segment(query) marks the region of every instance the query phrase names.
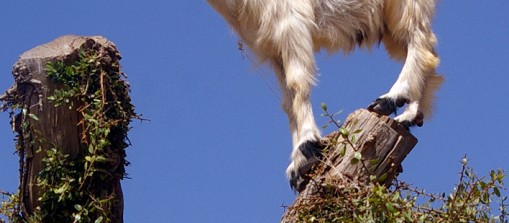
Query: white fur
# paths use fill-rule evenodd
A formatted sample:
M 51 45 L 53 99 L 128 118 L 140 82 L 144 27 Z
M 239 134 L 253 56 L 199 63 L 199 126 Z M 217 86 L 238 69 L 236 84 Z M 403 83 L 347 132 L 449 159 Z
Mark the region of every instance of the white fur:
M 437 40 L 431 30 L 431 20 L 435 5 L 435 0 L 207 0 L 211 5 L 220 13 L 259 59 L 270 63 L 274 69 L 283 95 L 282 106 L 288 116 L 293 140 L 292 162 L 286 171 L 289 177 L 308 161 L 298 149 L 303 142 L 320 140 L 320 133 L 315 123 L 310 102 L 310 91 L 316 80 L 316 70 L 313 52 L 323 48 L 331 52 L 341 51 L 348 53 L 358 46 L 368 48 L 382 41 L 391 57 L 398 60 L 404 60 L 404 65 L 398 79 L 388 93 L 379 97 L 394 100 L 403 98 L 408 99 L 409 105 L 404 112 L 395 119 L 401 122 L 412 122 L 421 111 L 425 117 L 430 115 L 434 93 L 442 81 L 442 77 L 434 73 L 439 61 L 434 49 Z

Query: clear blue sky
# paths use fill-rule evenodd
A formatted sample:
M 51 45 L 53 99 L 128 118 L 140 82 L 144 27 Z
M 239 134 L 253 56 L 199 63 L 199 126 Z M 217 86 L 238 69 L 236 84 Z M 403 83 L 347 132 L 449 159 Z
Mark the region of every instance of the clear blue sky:
M 13 82 L 10 70 L 20 54 L 36 46 L 50 41 L 63 34 L 103 35 L 115 43 L 123 56 L 122 64 L 131 84 L 132 98 L 138 112 L 152 122 L 134 121 L 129 135 L 132 145 L 127 151 L 128 159 L 132 164 L 127 170 L 131 178 L 123 181 L 126 222 L 164 222 L 215 223 L 232 222 L 255 223 L 278 222 L 284 211 L 281 205 L 290 205 L 295 196 L 288 185 L 284 172 L 288 163 L 291 145 L 286 117 L 280 109 L 275 82 L 270 70 L 257 68 L 248 60 L 243 58 L 237 47 L 237 40 L 221 17 L 203 0 L 168 1 L 164 0 L 138 1 L 100 0 L 78 1 L 55 0 L 51 1 L 1 1 L 0 9 L 0 90 L 4 92 Z M 419 142 L 404 162 L 404 172 L 399 179 L 434 192 L 450 192 L 456 182 L 462 156 L 467 153 L 476 172 L 485 176 L 489 170 L 501 168 L 509 172 L 509 119 L 507 115 L 509 108 L 509 0 L 475 1 L 455 1 L 441 0 L 438 5 L 434 26 L 439 42 L 438 49 L 442 62 L 439 70 L 447 79 L 439 92 L 434 117 L 421 128 L 412 130 Z M 321 82 L 313 91 L 313 105 L 319 126 L 327 121 L 320 117 L 320 102 L 326 102 L 331 110 L 343 110 L 340 119 L 356 109 L 367 106 L 373 99 L 387 91 L 395 80 L 401 65 L 388 59 L 384 50 L 382 46 L 370 52 L 358 51 L 349 56 L 330 56 L 325 53 L 317 55 Z M 8 114 L 2 113 L 0 117 L 0 189 L 15 191 L 18 184 L 18 158 L 14 153 L 13 134 L 10 130 Z

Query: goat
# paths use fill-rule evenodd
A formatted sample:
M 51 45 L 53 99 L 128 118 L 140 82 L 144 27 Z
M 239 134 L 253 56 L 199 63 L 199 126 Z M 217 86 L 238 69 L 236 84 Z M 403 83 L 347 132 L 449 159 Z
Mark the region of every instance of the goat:
M 391 58 L 405 62 L 396 82 L 388 92 L 380 96 L 368 106 L 368 110 L 384 115 L 395 113 L 396 109 L 407 104 L 403 113 L 394 118 L 405 127 L 422 126 L 424 118 L 430 116 L 435 92 L 443 81 L 443 77 L 434 72 L 440 61 L 435 50 L 436 38 L 431 29 L 431 22 L 437 0 L 208 0 L 209 4 L 222 15 L 229 25 L 234 29 L 241 39 L 261 61 L 269 63 L 275 72 L 283 96 L 282 107 L 288 116 L 293 145 L 290 163 L 286 171 L 292 189 L 301 192 L 308 181 L 306 174 L 319 159 L 322 145 L 320 132 L 315 122 L 310 101 L 310 91 L 312 86 L 316 84 L 316 67 L 313 53 L 323 48 L 332 53 L 340 51 L 347 53 L 355 49 L 357 45 L 362 48 L 369 48 L 382 42 Z

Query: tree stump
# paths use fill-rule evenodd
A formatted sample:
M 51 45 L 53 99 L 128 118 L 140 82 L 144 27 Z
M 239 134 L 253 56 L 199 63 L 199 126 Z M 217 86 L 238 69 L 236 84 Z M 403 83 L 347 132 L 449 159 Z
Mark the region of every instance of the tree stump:
M 297 222 L 299 211 L 297 207 L 307 203 L 307 197 L 322 193 L 319 189 L 320 185 L 324 182 L 343 182 L 345 187 L 357 185 L 357 183 L 368 183 L 374 181 L 388 186 L 397 175 L 402 171 L 401 164 L 405 157 L 417 143 L 417 139 L 404 127 L 392 119 L 386 116 L 382 116 L 364 109 L 360 109 L 349 115 L 349 116 L 339 131 L 326 137 L 329 143 L 323 158 L 319 164 L 313 168 L 314 172 L 310 181 L 306 187 L 298 196 L 294 202 L 286 211 L 282 219 L 281 223 L 292 223 Z
M 5 94 L 0 96 L 0 100 L 22 105 L 23 111 L 13 117 L 11 124 L 13 128 L 18 134 L 18 140 L 17 151 L 20 156 L 20 199 L 21 215 L 26 219 L 35 211 L 39 204 L 38 199 L 42 192 L 37 183 L 37 178 L 43 167 L 43 160 L 46 155 L 45 150 L 52 148 L 60 148 L 64 154 L 68 155 L 69 160 L 82 156 L 87 148 L 83 148 L 83 125 L 78 124 L 84 115 L 71 106 L 56 106 L 48 100 L 48 96 L 52 95 L 55 90 L 61 89 L 63 85 L 55 83 L 47 77 L 46 68 L 47 63 L 51 61 L 61 61 L 65 64 L 72 64 L 78 60 L 81 52 L 88 50 L 95 50 L 101 56 L 100 60 L 105 63 L 117 63 L 121 57 L 115 45 L 102 36 L 85 37 L 68 35 L 60 37 L 49 43 L 34 48 L 22 54 L 12 69 L 15 83 Z M 114 204 L 108 210 L 111 222 L 123 222 L 123 199 L 120 181 L 123 176 L 116 176 L 108 179 L 106 188 L 96 188 L 102 199 L 115 198 Z M 24 126 L 31 126 L 29 131 L 36 132 L 36 137 L 22 136 Z M 123 170 L 125 154 L 121 153 L 116 155 L 118 159 L 117 167 Z M 35 118 L 26 118 L 28 114 Z

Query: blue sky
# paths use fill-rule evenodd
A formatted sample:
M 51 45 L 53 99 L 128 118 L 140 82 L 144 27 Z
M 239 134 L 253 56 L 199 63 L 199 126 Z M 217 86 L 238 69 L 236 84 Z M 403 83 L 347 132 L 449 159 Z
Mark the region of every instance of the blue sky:
M 0 6 L 0 91 L 6 90 L 13 82 L 10 70 L 21 53 L 65 34 L 102 35 L 115 43 L 123 56 L 121 63 L 131 85 L 133 104 L 150 122 L 134 121 L 129 135 L 132 145 L 127 151 L 128 159 L 132 164 L 127 170 L 131 178 L 123 181 L 126 222 L 242 222 L 247 223 L 278 222 L 284 211 L 281 205 L 290 205 L 295 196 L 288 186 L 284 172 L 289 161 L 291 142 L 286 117 L 280 109 L 275 81 L 269 69 L 256 67 L 237 50 L 237 38 L 218 14 L 204 1 L 189 0 L 175 1 L 152 0 L 148 1 L 73 1 L 56 0 L 52 1 L 1 1 Z M 434 117 L 421 128 L 411 130 L 420 141 L 403 163 L 404 171 L 400 179 L 431 192 L 450 192 L 456 182 L 460 167 L 459 160 L 466 154 L 478 174 L 485 175 L 492 169 L 509 170 L 509 140 L 507 111 L 509 107 L 509 24 L 509 0 L 475 1 L 455 1 L 441 0 L 438 5 L 434 26 L 439 42 L 438 49 L 442 62 L 438 70 L 447 79 L 439 92 Z M 343 110 L 338 118 L 344 120 L 349 113 L 368 104 L 391 87 L 402 65 L 388 59 L 382 45 L 371 52 L 357 51 L 350 56 L 317 54 L 320 84 L 313 91 L 312 99 L 318 125 L 324 124 L 327 120 L 319 116 L 321 102 L 327 103 L 330 110 Z M 0 189 L 14 192 L 18 184 L 18 159 L 14 152 L 13 134 L 10 130 L 8 114 L 2 113 L 0 117 Z M 334 129 L 326 129 L 323 133 L 328 133 Z

